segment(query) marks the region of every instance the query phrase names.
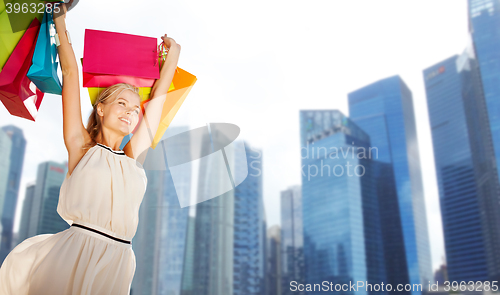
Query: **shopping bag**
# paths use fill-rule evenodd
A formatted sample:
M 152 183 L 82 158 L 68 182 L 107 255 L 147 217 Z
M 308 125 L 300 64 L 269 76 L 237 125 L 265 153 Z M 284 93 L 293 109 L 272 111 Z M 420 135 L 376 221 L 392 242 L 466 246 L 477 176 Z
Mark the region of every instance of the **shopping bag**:
M 91 104 L 93 105 L 102 91 L 103 91 L 107 88 L 105 87 L 89 87 L 87 88 L 89 93 Z M 149 96 L 152 88 L 150 87 L 138 87 L 139 89 L 139 94 L 141 98 L 141 104 L 149 100 Z
M 33 63 L 28 72 L 27 76 L 37 87 L 41 91 L 45 93 L 49 93 L 61 95 L 62 93 L 62 86 L 57 74 L 58 63 L 56 62 L 57 50 L 54 37 L 56 32 L 54 23 L 52 18 L 52 14 L 45 12 L 42 24 L 40 28 L 32 61 Z
M 144 78 L 131 76 L 117 75 L 100 74 L 83 72 L 83 87 L 103 87 L 105 88 L 113 85 L 119 83 L 127 83 L 133 85 L 137 87 L 152 87 L 155 81 L 155 79 Z
M 0 99 L 10 114 L 31 120 L 35 120 L 39 107 L 43 98 L 43 93 L 37 89 L 35 85 L 31 82 L 27 76 L 34 52 L 36 40 L 40 26 L 40 22 L 35 18 L 22 37 L 4 66 L 0 74 Z
M 97 74 L 95 75 L 83 72 L 83 86 L 88 88 L 89 95 L 92 106 L 93 105 L 100 93 L 108 87 L 120 83 L 127 83 L 139 88 L 139 94 L 141 98 L 141 103 L 142 103 L 148 100 L 152 87 L 154 83 L 155 79 L 151 79 L 141 78 L 131 76 L 111 75 L 101 75 Z M 175 88 L 172 82 L 168 91 L 173 91 Z M 89 79 L 93 79 L 90 83 L 86 84 L 86 76 L 88 80 Z M 83 66 L 83 58 L 80 58 L 82 64 Z M 85 86 L 89 84 L 97 86 Z
M 141 78 L 156 79 L 160 79 L 159 67 L 157 57 L 157 40 L 156 38 L 104 31 L 85 29 L 83 72 L 97 74 L 132 76 Z
M 158 128 L 151 147 L 154 149 L 163 136 L 165 132 L 183 103 L 197 79 L 195 76 L 184 70 L 178 67 L 177 67 L 165 101 L 162 110 L 161 121 Z M 144 111 L 150 98 L 151 87 L 139 87 L 139 94 L 141 97 L 141 107 L 144 113 Z M 89 94 L 92 106 L 101 92 L 107 88 L 88 87 Z
M 11 0 L 0 0 L 0 13 L 4 11 L 6 7 L 5 4 L 6 6 L 6 4 L 11 2 Z
M 0 69 L 2 69 L 16 46 L 35 17 L 41 22 L 43 18 L 43 12 L 34 14 L 28 13 L 8 13 L 5 8 L 6 3 L 10 3 L 14 4 L 23 1 L 17 0 L 12 1 L 10 0 L 0 0 Z M 22 30 L 18 30 L 19 26 Z M 16 22 L 13 25 L 12 21 Z
M 164 103 L 161 118 L 161 120 L 151 146 L 154 149 L 163 136 L 170 124 L 186 98 L 197 79 L 194 75 L 178 67 L 177 67 L 173 77 L 172 82 L 174 89 L 172 89 L 172 84 L 168 91 L 167 97 Z M 166 60 L 169 51 L 163 41 L 161 43 L 158 47 L 158 60 L 160 71 Z M 147 102 L 141 103 L 144 109 Z
M 173 77 L 172 82 L 175 88 L 174 90 L 168 92 L 166 99 L 163 105 L 161 120 L 151 146 L 154 149 L 158 143 L 162 138 L 168 127 L 172 121 L 178 111 L 197 80 L 196 76 L 178 67 Z M 144 104 L 146 107 L 147 101 Z

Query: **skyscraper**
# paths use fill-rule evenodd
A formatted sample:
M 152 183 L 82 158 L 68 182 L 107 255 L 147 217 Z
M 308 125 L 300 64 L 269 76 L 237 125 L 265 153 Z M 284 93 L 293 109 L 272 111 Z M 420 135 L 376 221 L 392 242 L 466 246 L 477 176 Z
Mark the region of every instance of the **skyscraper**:
M 7 180 L 5 188 L 0 188 L 0 204 L 0 208 L 4 207 L 0 212 L 1 222 L 3 227 L 2 236 L 2 241 L 0 244 L 0 263 L 2 263 L 5 258 L 12 249 L 13 245 L 13 230 L 16 207 L 18 199 L 21 175 L 24 161 L 26 142 L 22 130 L 12 125 L 8 125 L 1 128 L 10 140 L 11 145 L 10 150 L 0 149 L 3 155 L 1 157 L 9 157 L 9 166 L 5 172 L 7 173 Z M 0 175 L 4 173 L 0 167 Z
M 30 237 L 29 234 L 29 228 L 32 206 L 35 192 L 36 182 L 27 184 L 25 192 L 25 196 L 22 209 L 20 225 L 19 229 L 18 238 L 15 242 L 16 245 L 20 243 L 26 239 Z
M 6 201 L 6 192 L 8 184 L 9 173 L 10 163 L 10 155 L 12 142 L 6 133 L 0 128 L 0 217 L 2 217 L 3 208 Z M 4 238 L 2 238 L 3 226 L 2 227 L 2 231 L 0 231 L 0 240 L 1 238 L 0 245 L 0 254 L 4 254 L 3 253 L 2 248 L 2 242 Z M 5 257 L 2 255 L 0 257 L 0 264 L 2 263 Z
M 265 214 L 263 201 L 262 172 L 262 150 L 253 148 L 247 143 L 245 143 L 245 150 L 247 157 L 247 163 L 236 163 L 236 169 L 243 170 L 248 170 L 248 176 L 242 183 L 235 187 L 234 192 L 234 252 L 233 257 L 234 261 L 233 282 L 233 295 L 240 295 L 263 294 L 265 290 L 266 250 L 267 230 L 265 220 Z M 236 170 L 236 173 L 243 173 Z M 238 158 L 235 160 L 243 160 Z
M 281 288 L 281 255 L 280 236 L 281 230 L 278 225 L 274 225 L 267 230 L 267 236 L 268 240 L 267 245 L 267 255 L 268 259 L 267 266 L 267 273 L 266 275 L 267 279 L 266 286 L 267 290 L 266 295 L 282 295 Z
M 193 280 L 194 268 L 195 263 L 194 260 L 194 239 L 195 219 L 193 216 L 189 216 L 188 221 L 188 225 L 186 241 L 186 247 L 184 253 L 184 264 L 182 277 L 181 294 L 184 295 L 195 295 L 194 290 Z
M 132 285 L 133 294 L 138 295 L 142 294 L 146 295 L 177 295 L 181 294 L 181 287 L 188 220 L 189 207 L 181 208 L 177 196 L 177 192 L 172 179 L 171 171 L 167 168 L 166 170 L 146 170 L 148 185 L 139 212 L 139 222 L 137 232 L 132 241 L 133 249 L 137 258 L 137 266 Z M 184 190 L 188 190 L 183 194 L 190 195 L 191 171 L 187 165 L 178 181 L 182 179 L 183 184 L 177 183 L 177 187 L 182 186 Z M 168 130 L 166 136 L 188 130 L 188 126 L 171 126 Z M 189 153 L 189 141 L 177 143 L 180 145 L 177 150 Z M 143 166 L 148 167 L 148 161 L 158 160 L 150 150 Z M 159 145 L 155 150 L 161 151 L 163 145 Z
M 432 134 L 443 224 L 449 281 L 475 281 L 498 280 L 499 268 L 498 260 L 500 231 L 499 182 L 494 161 L 495 157 L 487 112 L 487 105 L 484 97 L 477 61 L 466 51 L 460 56 L 453 56 L 423 71 L 424 76 Z
M 482 116 L 487 116 L 489 121 L 489 126 L 494 154 L 494 160 L 497 171 L 497 177 L 500 177 L 500 116 L 498 110 L 500 106 L 500 4 L 498 0 L 468 0 L 469 24 L 469 31 L 472 37 L 474 53 L 478 64 L 480 81 L 484 98 L 486 110 Z M 485 232 L 485 249 L 487 257 L 488 271 L 490 280 L 500 280 L 500 243 L 498 212 L 498 193 L 491 192 L 491 199 L 495 195 L 496 200 L 491 203 L 483 205 L 481 213 L 483 217 L 488 216 L 487 220 L 482 220 Z
M 395 190 L 398 203 L 402 236 L 388 237 L 384 235 L 384 242 L 398 243 L 404 247 L 405 262 L 407 275 L 411 284 L 420 284 L 427 286 L 432 277 L 431 259 L 421 174 L 419 154 L 414 113 L 411 92 L 399 76 L 393 76 L 364 87 L 349 94 L 349 104 L 350 118 L 370 136 L 371 146 L 378 148 L 378 162 L 389 164 L 394 176 Z M 388 280 L 395 280 L 392 275 L 402 276 L 400 270 L 388 269 Z M 387 232 L 387 228 L 394 225 L 382 222 L 382 230 Z M 413 290 L 411 294 L 420 294 L 420 291 Z
M 65 178 L 67 171 L 66 164 L 61 164 L 50 161 L 39 164 L 37 172 L 36 186 L 35 186 L 29 219 L 28 234 L 28 238 L 37 235 L 50 233 L 54 234 L 69 228 L 69 225 L 61 218 L 57 212 L 57 207 L 60 188 Z
M 233 145 L 238 147 L 242 146 L 246 155 L 246 163 L 240 162 L 242 159 L 233 156 L 240 152 L 226 147 L 227 158 L 235 179 L 241 179 L 244 172 L 248 170 L 247 178 L 232 190 L 212 199 L 196 204 L 196 213 L 194 235 L 193 274 L 186 276 L 192 278 L 193 294 L 205 295 L 262 294 L 265 290 L 264 278 L 265 272 L 265 223 L 262 196 L 262 151 L 252 148 L 246 143 L 242 141 L 243 145 Z M 217 191 L 222 177 L 227 177 L 228 169 L 215 162 L 211 163 L 206 162 L 199 169 L 198 195 L 203 199 L 204 195 Z M 204 143 L 209 144 L 209 140 Z
M 386 280 L 376 185 L 372 173 L 370 139 L 368 135 L 338 110 L 302 110 L 300 114 L 300 136 L 302 167 L 302 195 L 305 269 L 305 283 L 310 284 L 321 284 L 326 281 L 336 284 L 348 284 L 352 282 L 367 282 L 371 284 L 379 284 Z M 383 292 L 367 291 L 361 289 L 344 294 L 386 294 Z M 322 294 L 318 289 L 306 294 Z M 290 285 L 282 288 L 289 290 L 294 286 Z
M 498 112 L 500 108 L 500 11 L 500 1 L 496 0 L 468 0 L 469 20 L 469 29 L 473 42 L 474 52 L 477 59 L 489 119 L 495 154 L 497 165 L 498 173 L 500 176 L 500 116 Z
M 302 211 L 302 189 L 300 185 L 288 187 L 290 188 L 281 192 L 281 260 L 281 273 L 282 295 L 293 294 L 300 294 L 304 292 L 294 292 L 290 290 L 289 285 L 291 281 L 304 282 L 304 276 L 303 230 Z

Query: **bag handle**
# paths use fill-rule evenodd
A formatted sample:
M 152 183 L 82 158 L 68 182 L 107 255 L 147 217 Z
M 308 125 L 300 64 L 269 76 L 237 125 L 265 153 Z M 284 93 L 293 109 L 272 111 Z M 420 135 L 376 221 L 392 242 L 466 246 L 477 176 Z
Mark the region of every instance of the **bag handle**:
M 158 51 L 157 49 L 158 55 L 156 60 L 159 60 L 159 65 L 160 69 L 161 69 L 168 53 L 168 49 L 169 50 L 166 46 L 163 41 L 158 45 Z
M 169 48 L 167 48 L 163 41 L 158 45 L 157 51 L 157 55 L 158 57 L 159 58 L 155 59 L 155 67 L 157 61 L 160 60 L 159 67 L 161 71 L 161 69 L 166 59 L 167 53 L 168 55 Z M 176 67 L 176 73 L 179 73 L 178 67 Z

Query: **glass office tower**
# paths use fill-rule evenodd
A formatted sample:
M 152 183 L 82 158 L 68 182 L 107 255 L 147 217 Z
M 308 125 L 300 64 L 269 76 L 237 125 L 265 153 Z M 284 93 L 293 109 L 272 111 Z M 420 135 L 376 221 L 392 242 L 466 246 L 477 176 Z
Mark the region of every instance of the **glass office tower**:
M 48 161 L 38 165 L 36 184 L 33 197 L 33 201 L 29 218 L 28 237 L 31 237 L 36 235 L 49 233 L 54 234 L 69 228 L 68 223 L 63 220 L 57 212 L 57 208 L 59 197 L 60 188 L 65 178 L 67 171 L 67 165 Z
M 193 216 L 189 216 L 188 221 L 188 226 L 186 240 L 186 247 L 184 253 L 184 264 L 182 277 L 181 290 L 181 295 L 195 295 L 194 290 L 193 280 L 194 268 L 194 239 L 195 219 Z
M 267 230 L 267 254 L 268 260 L 267 268 L 266 295 L 282 295 L 281 288 L 281 258 L 280 235 L 281 231 L 279 225 L 274 225 Z
M 6 202 L 6 194 L 8 183 L 9 174 L 10 166 L 10 157 L 12 142 L 8 135 L 0 128 L 0 217 L 2 217 L 2 213 Z M 8 253 L 4 254 L 5 251 L 4 248 L 10 248 L 10 245 L 5 245 L 7 241 L 3 236 L 3 230 L 4 226 L 0 223 L 0 266 L 3 261 Z
M 181 208 L 177 196 L 178 192 L 174 186 L 171 170 L 147 170 L 147 166 L 151 168 L 150 161 L 158 161 L 158 155 L 150 150 L 144 164 L 148 181 L 147 188 L 139 212 L 139 220 L 137 232 L 132 241 L 132 247 L 135 253 L 137 260 L 136 272 L 132 284 L 132 294 L 137 295 L 177 295 L 181 294 L 181 284 L 184 265 L 184 256 L 189 215 L 189 207 Z M 191 167 L 187 164 L 179 173 L 177 188 L 182 188 L 185 194 L 190 195 L 191 173 Z M 188 126 L 170 126 L 165 135 L 167 137 L 189 130 Z M 176 150 L 189 154 L 189 137 L 185 137 L 183 141 L 176 142 Z M 154 151 L 162 153 L 162 147 L 160 143 Z
M 500 9 L 500 1 L 496 0 L 468 0 L 469 16 L 469 29 L 473 42 L 475 55 L 479 66 L 480 75 L 487 107 L 487 111 L 490 121 L 490 126 L 493 140 L 498 172 L 500 169 L 500 114 L 497 109 L 500 109 Z
M 263 181 L 262 168 L 262 150 L 253 148 L 245 141 L 245 150 L 247 158 L 247 163 L 248 174 L 247 178 L 234 189 L 234 244 L 233 265 L 234 269 L 233 280 L 233 295 L 260 295 L 265 293 L 266 249 L 267 230 L 265 222 L 265 214 L 263 200 L 262 179 Z M 246 170 L 243 163 L 237 163 L 235 169 L 239 169 L 241 174 Z
M 19 229 L 18 238 L 15 242 L 14 247 L 29 237 L 29 233 L 28 235 L 29 230 L 30 216 L 35 192 L 36 182 L 26 184 L 25 197 L 23 202 L 23 206 L 22 208 L 20 225 Z
M 393 171 L 395 187 L 398 203 L 402 236 L 384 237 L 384 242 L 389 240 L 393 243 L 401 243 L 404 247 L 408 277 L 411 284 L 423 284 L 424 289 L 432 279 L 432 274 L 430 250 L 427 228 L 426 213 L 424 200 L 414 113 L 411 92 L 399 76 L 394 76 L 379 81 L 348 94 L 350 118 L 370 136 L 371 145 L 379 150 L 378 161 L 389 164 Z M 389 269 L 388 276 L 400 275 L 399 270 Z M 383 227 L 390 227 L 392 224 L 382 224 Z M 420 294 L 420 291 L 412 291 L 412 294 Z
M 500 1 L 496 0 L 468 0 L 469 18 L 469 29 L 473 42 L 474 54 L 477 60 L 484 98 L 486 107 L 486 111 L 483 115 L 489 117 L 489 125 L 494 153 L 494 157 L 496 162 L 497 176 L 500 176 L 500 115 L 498 111 L 500 108 Z M 500 280 L 500 271 L 498 265 L 500 265 L 500 237 L 497 233 L 498 221 L 495 221 L 497 200 L 494 207 L 484 206 L 484 211 L 489 216 L 488 221 L 483 220 L 483 225 L 490 229 L 485 229 L 489 236 L 485 236 L 488 268 L 489 276 L 492 280 Z
M 424 76 L 433 141 L 446 250 L 448 275 L 450 281 L 474 281 L 497 280 L 499 264 L 495 263 L 499 245 L 498 240 L 500 229 L 500 209 L 498 204 L 499 188 L 497 172 L 494 161 L 490 161 L 495 158 L 487 113 L 477 62 L 466 51 L 460 56 L 453 56 L 423 71 Z
M 0 129 L 0 214 L 3 210 L 6 196 L 5 197 L 5 192 L 7 188 L 9 175 L 10 161 L 10 155 L 12 144 L 11 140 L 8 136 L 4 131 Z
M 210 158 L 200 164 L 198 183 L 198 198 L 203 201 L 196 205 L 196 214 L 192 242 L 195 246 L 187 245 L 188 249 L 192 249 L 193 254 L 186 253 L 186 257 L 192 257 L 193 263 L 192 269 L 193 273 L 184 275 L 186 282 L 190 282 L 192 286 L 185 285 L 185 294 L 209 295 L 258 294 L 263 294 L 265 290 L 265 222 L 262 195 L 262 151 L 253 148 L 245 142 L 241 145 L 231 145 L 235 148 L 225 148 L 230 169 L 223 163 L 215 161 L 211 162 Z M 214 198 L 206 200 L 206 196 L 216 191 L 220 191 L 221 179 L 227 176 L 228 171 L 232 171 L 234 179 L 241 179 L 247 169 L 248 174 L 245 180 L 233 189 Z M 245 152 L 247 163 L 240 162 L 245 158 L 234 157 L 240 152 Z M 210 140 L 201 140 L 203 144 L 210 145 Z M 235 151 L 240 147 L 244 147 L 244 151 Z
M 302 206 L 302 187 L 297 185 L 289 188 L 281 192 L 281 261 L 282 265 L 281 267 L 282 295 L 295 294 L 303 294 L 303 292 L 290 290 L 289 285 L 291 281 L 304 282 L 304 278 L 303 235 Z
M 22 130 L 17 127 L 12 125 L 8 125 L 1 128 L 8 137 L 10 139 L 11 145 L 10 151 L 0 150 L 5 156 L 10 155 L 10 164 L 7 171 L 8 178 L 5 190 L 0 190 L 0 202 L 4 201 L 0 208 L 3 206 L 3 211 L 0 209 L 1 222 L 3 227 L 2 236 L 2 241 L 0 245 L 0 263 L 2 263 L 5 258 L 12 249 L 13 247 L 13 230 L 16 207 L 19 195 L 19 190 L 25 154 L 26 141 Z
M 371 153 L 369 136 L 354 123 L 337 110 L 302 110 L 300 114 L 300 137 L 302 164 L 302 195 L 305 271 L 305 281 L 309 284 L 321 284 L 324 280 L 336 284 L 346 284 L 359 281 L 375 284 L 386 282 L 384 258 L 376 185 L 371 166 Z M 368 292 L 364 289 L 352 292 L 339 291 L 338 294 L 384 294 L 384 292 Z M 323 294 L 319 289 L 305 294 Z

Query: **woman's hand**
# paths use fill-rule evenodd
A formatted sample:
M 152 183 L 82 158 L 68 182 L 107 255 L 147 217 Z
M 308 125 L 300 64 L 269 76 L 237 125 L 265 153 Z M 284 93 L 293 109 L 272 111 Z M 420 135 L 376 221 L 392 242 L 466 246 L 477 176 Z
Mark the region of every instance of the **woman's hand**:
M 61 21 L 66 19 L 66 15 L 69 9 L 79 1 L 71 0 L 67 2 L 69 3 L 59 3 L 53 4 L 55 5 L 57 4 L 57 8 L 54 9 L 53 18 L 55 22 L 58 18 L 60 22 Z M 59 17 L 63 16 L 62 17 L 62 18 Z M 56 11 L 57 9 L 57 13 Z
M 169 50 L 173 47 L 178 47 L 175 49 L 179 49 L 180 51 L 180 45 L 176 43 L 174 39 L 166 36 L 168 35 L 166 34 L 160 38 L 162 39 L 165 45 Z
M 177 44 L 174 39 L 170 38 L 165 34 L 161 38 L 168 50 L 164 63 L 160 71 L 160 78 L 156 80 L 151 90 L 150 99 L 146 108 L 145 113 L 141 121 L 137 130 L 127 144 L 123 149 L 127 155 L 132 155 L 135 160 L 146 150 L 150 147 L 159 126 L 164 103 L 167 98 L 167 94 L 173 79 L 176 70 L 180 52 L 180 45 Z M 144 159 L 138 161 L 142 164 Z

